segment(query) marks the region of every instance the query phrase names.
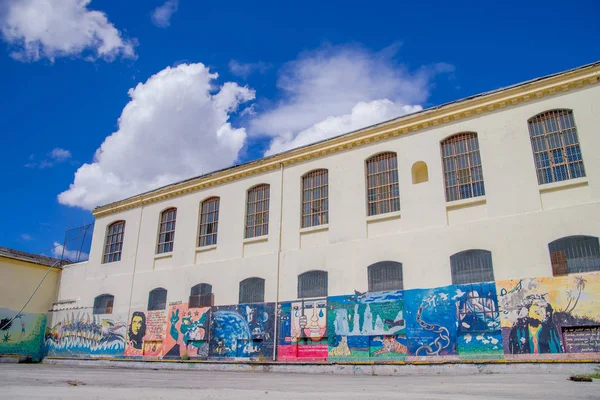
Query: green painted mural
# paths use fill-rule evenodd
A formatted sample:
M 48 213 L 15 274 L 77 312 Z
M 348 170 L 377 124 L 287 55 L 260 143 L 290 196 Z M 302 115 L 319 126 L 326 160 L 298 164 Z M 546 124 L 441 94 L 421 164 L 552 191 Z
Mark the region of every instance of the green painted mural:
M 33 361 L 40 361 L 44 355 L 44 334 L 46 327 L 46 315 L 39 313 L 23 313 L 17 314 L 17 312 L 9 309 L 0 309 L 0 355 L 10 355 L 31 356 Z

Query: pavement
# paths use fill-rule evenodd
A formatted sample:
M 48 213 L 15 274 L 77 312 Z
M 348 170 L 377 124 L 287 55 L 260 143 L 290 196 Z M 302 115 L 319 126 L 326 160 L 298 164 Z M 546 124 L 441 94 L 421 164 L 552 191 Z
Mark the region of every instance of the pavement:
M 109 399 L 113 400 L 152 399 L 178 400 L 203 399 L 262 399 L 304 400 L 333 399 L 353 400 L 358 399 L 514 399 L 600 399 L 600 381 L 586 382 L 573 382 L 568 380 L 568 374 L 557 373 L 402 376 L 381 376 L 248 372 L 146 370 L 122 368 L 110 368 L 90 366 L 66 366 L 42 364 L 1 364 L 0 369 L 0 399 Z

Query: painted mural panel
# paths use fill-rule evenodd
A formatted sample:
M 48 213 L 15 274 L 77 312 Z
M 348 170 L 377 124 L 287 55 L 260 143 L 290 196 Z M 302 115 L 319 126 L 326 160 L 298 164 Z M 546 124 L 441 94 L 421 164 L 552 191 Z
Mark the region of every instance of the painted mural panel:
M 328 316 L 328 331 L 332 333 L 329 337 L 329 358 L 334 359 L 389 358 L 406 358 L 407 351 L 406 342 L 406 324 L 404 318 L 404 300 L 402 291 L 394 291 L 392 292 L 368 293 L 329 297 L 328 302 L 329 311 Z
M 167 316 L 167 331 L 163 346 L 162 353 L 164 358 L 175 358 L 208 357 L 209 342 L 210 307 L 196 308 L 188 308 L 188 303 L 175 302 L 170 304 Z
M 278 312 L 279 320 L 279 336 L 278 359 L 285 360 L 296 360 L 300 359 L 309 360 L 326 360 L 328 351 L 327 334 L 327 298 L 320 299 L 309 299 L 299 300 L 292 302 L 280 303 Z
M 584 326 L 596 326 L 600 324 L 600 272 L 560 277 L 530 278 L 517 280 L 497 281 L 497 287 L 505 354 L 537 354 L 570 352 L 576 349 L 563 346 L 563 330 Z
M 0 309 L 0 354 L 30 355 L 33 361 L 38 361 L 43 357 L 44 351 L 44 334 L 46 327 L 46 315 L 39 313 L 19 313 L 17 316 L 17 312 L 9 309 Z
M 167 325 L 167 316 L 166 311 L 159 310 L 145 312 L 141 311 L 134 311 L 131 316 L 127 331 L 127 344 L 124 352 L 125 356 L 161 356 Z
M 80 312 L 64 312 L 64 317 L 57 323 L 46 331 L 45 339 L 48 355 L 59 356 L 93 357 L 104 356 L 118 357 L 123 355 L 125 347 L 126 323 L 116 320 L 113 315 L 93 315 L 88 312 L 78 311 Z
M 210 357 L 236 357 L 269 358 L 273 357 L 274 339 L 275 303 L 259 303 L 257 304 L 244 304 L 228 306 L 218 306 L 212 307 L 211 323 L 210 352 Z
M 408 347 L 409 355 L 414 356 L 434 356 L 457 355 L 457 350 L 456 336 L 458 323 L 456 301 L 459 295 L 458 290 L 454 285 L 431 289 L 404 290 L 405 305 L 405 314 L 407 326 Z

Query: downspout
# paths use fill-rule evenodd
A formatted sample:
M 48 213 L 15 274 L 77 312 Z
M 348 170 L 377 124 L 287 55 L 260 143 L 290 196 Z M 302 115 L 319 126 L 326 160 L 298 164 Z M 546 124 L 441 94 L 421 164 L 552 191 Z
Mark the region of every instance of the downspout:
M 142 200 L 142 205 L 140 209 L 140 216 L 139 220 L 137 236 L 135 252 L 134 259 L 132 277 L 131 281 L 130 296 L 129 302 L 127 324 L 131 319 L 132 312 L 131 310 L 134 285 L 137 262 L 138 252 L 140 240 L 141 227 L 142 223 L 144 206 L 143 199 Z
M 283 205 L 283 195 L 284 191 L 283 188 L 284 178 L 283 174 L 284 170 L 284 164 L 280 163 L 280 210 L 278 230 L 277 260 L 276 296 L 275 309 L 274 311 L 275 317 L 274 331 L 273 346 L 273 361 L 276 361 L 277 353 L 277 348 L 278 326 L 280 317 L 278 311 L 279 306 L 280 288 L 280 274 L 281 256 L 282 234 Z

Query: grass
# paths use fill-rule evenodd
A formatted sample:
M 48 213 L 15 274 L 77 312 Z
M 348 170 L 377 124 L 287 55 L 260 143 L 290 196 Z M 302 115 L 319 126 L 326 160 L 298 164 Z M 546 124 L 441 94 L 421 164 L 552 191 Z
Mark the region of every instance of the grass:
M 576 375 L 572 376 L 568 379 L 578 381 L 588 381 L 588 382 L 593 379 L 600 379 L 600 366 L 599 366 L 595 368 L 595 372 L 591 374 L 581 375 Z

